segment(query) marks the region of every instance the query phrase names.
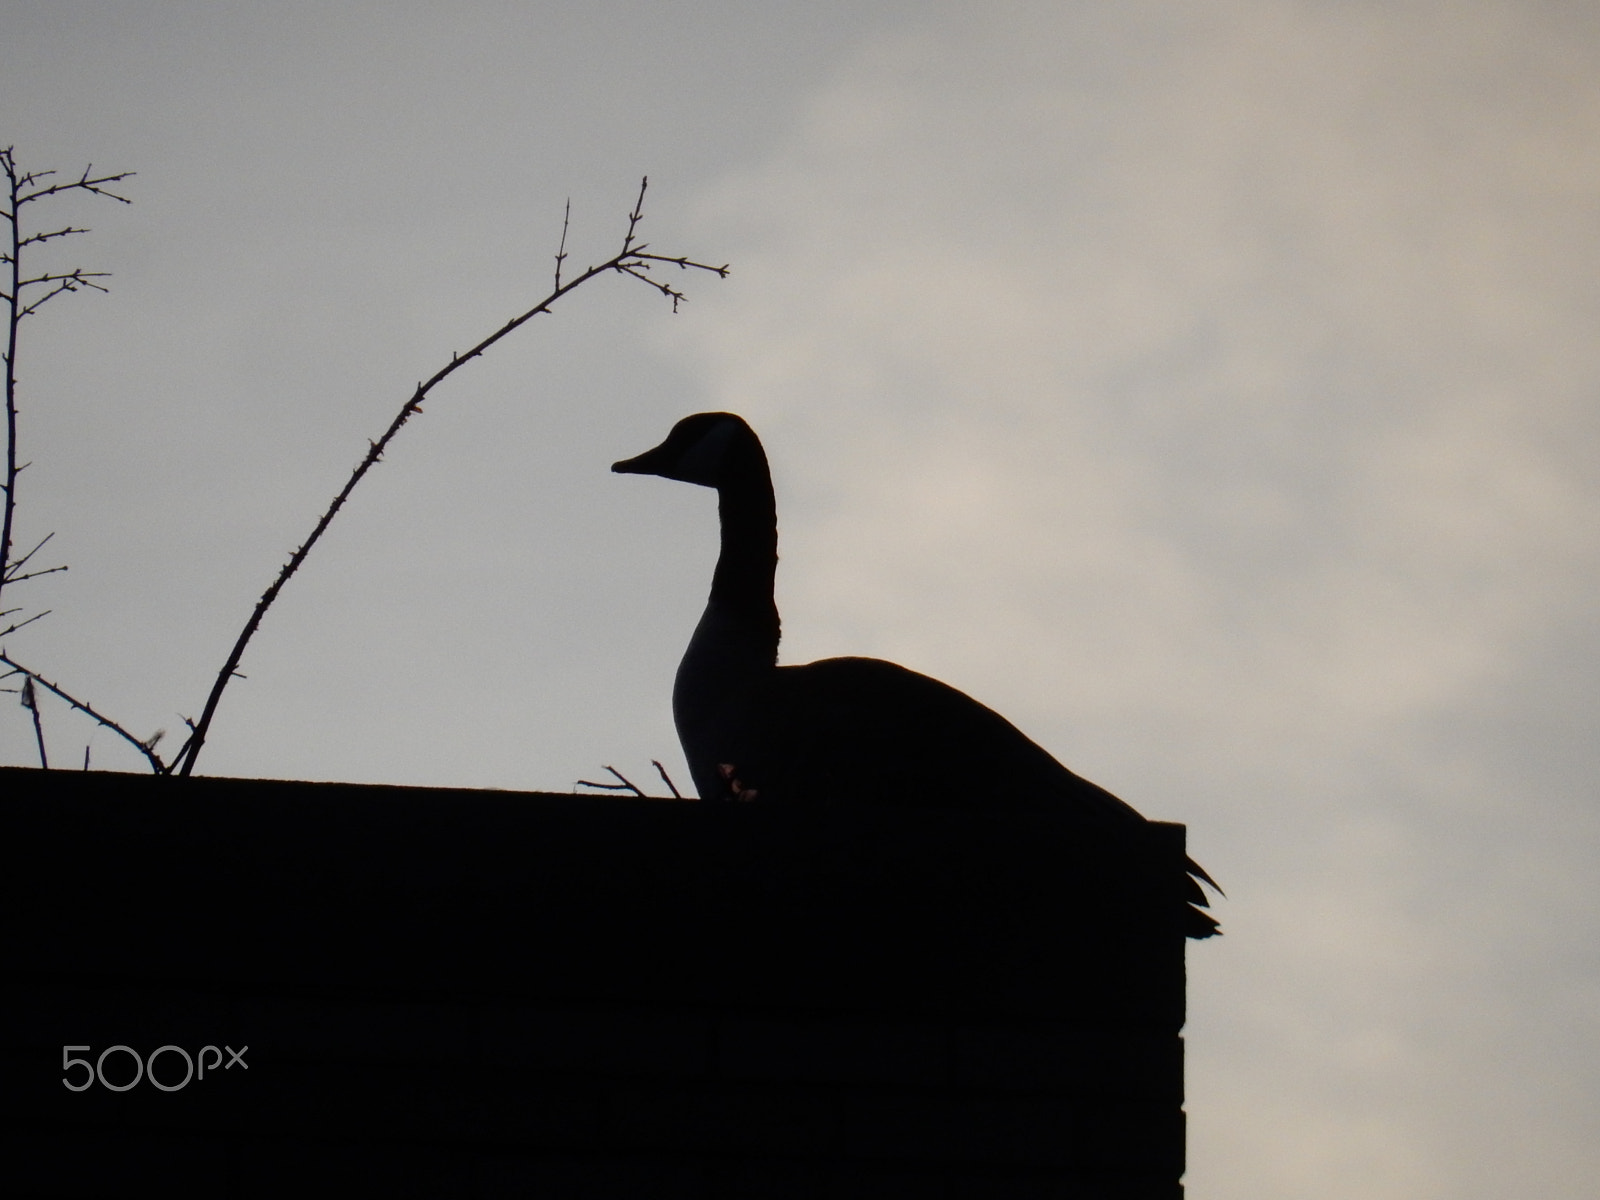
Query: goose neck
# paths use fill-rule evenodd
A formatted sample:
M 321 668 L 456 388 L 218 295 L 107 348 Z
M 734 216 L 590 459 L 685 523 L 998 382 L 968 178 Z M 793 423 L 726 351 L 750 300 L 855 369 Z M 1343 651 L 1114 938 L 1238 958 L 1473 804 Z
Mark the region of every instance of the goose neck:
M 729 481 L 719 488 L 720 552 L 712 583 L 710 600 L 739 618 L 771 628 L 774 657 L 776 652 L 778 621 L 774 597 L 777 548 L 775 501 L 770 478 L 763 473 Z

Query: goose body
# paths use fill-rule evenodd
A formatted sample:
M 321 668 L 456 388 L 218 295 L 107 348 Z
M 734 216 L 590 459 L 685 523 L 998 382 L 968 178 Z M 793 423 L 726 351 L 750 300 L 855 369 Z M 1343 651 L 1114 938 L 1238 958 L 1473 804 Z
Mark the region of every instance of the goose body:
M 780 625 L 774 598 L 777 546 L 775 501 L 767 459 L 758 437 L 743 419 L 728 413 L 701 413 L 682 419 L 658 447 L 612 466 L 617 473 L 651 474 L 713 488 L 718 492 L 721 545 L 708 602 L 679 666 L 673 690 L 673 717 L 696 789 L 702 799 L 1034 809 L 1068 812 L 1088 836 L 1110 838 L 1146 821 L 1134 808 L 1068 769 L 999 714 L 951 686 L 887 661 L 848 656 L 792 666 L 777 666 Z M 1194 877 L 1216 886 L 1192 859 L 1188 936 L 1205 938 L 1219 931 L 1215 920 L 1192 906 L 1207 902 Z

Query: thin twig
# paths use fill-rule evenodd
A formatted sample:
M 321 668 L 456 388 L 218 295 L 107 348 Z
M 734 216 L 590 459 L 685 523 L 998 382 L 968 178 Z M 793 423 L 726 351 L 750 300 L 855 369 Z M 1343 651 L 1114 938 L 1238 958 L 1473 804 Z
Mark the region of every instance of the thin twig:
M 607 765 L 603 768 L 612 774 L 619 782 L 615 783 L 606 783 L 584 780 L 576 780 L 577 786 L 587 786 L 599 789 L 617 791 L 627 790 L 642 798 L 646 798 L 645 793 L 612 766 Z
M 670 790 L 674 798 L 682 801 L 683 797 L 668 774 L 666 770 L 660 761 L 651 759 L 652 764 L 656 769 L 661 778 Z
M 0 631 L 0 637 L 4 637 L 50 614 L 51 610 L 43 610 L 23 620 L 15 622 Z M 8 611 L 15 612 L 20 610 L 14 609 Z
M 89 272 L 76 271 L 60 276 L 50 275 L 42 276 L 20 282 L 20 286 L 24 287 L 45 283 L 56 282 L 57 286 L 37 300 L 19 309 L 16 316 L 17 321 L 35 313 L 47 302 L 64 293 L 76 292 L 81 286 L 105 293 L 109 290 L 91 280 L 110 276 L 110 272 Z
M 20 569 L 54 536 L 53 532 L 46 535 L 26 554 L 14 560 L 10 565 L 11 570 Z M 27 465 L 18 466 L 18 474 Z
M 4 576 L 4 583 L 13 584 L 48 574 L 68 571 L 66 564 L 25 573 L 21 570 L 54 535 L 53 532 L 46 535 L 26 554 L 13 560 L 9 565 Z M 21 625 L 0 631 L 1 638 Z M 27 463 L 16 469 L 19 475 Z M 0 613 L 0 617 L 4 617 L 8 613 Z
M 369 449 L 305 541 L 296 549 L 257 603 L 214 682 L 201 716 L 172 763 L 180 775 L 189 775 L 206 740 L 215 711 L 228 682 L 234 677 L 245 649 L 268 610 L 370 468 L 380 460 L 386 447 L 412 415 L 421 412 L 422 403 L 432 389 L 469 360 L 479 357 L 494 344 L 541 313 L 547 313 L 556 301 L 595 277 L 610 272 L 630 274 L 647 259 L 656 259 L 633 244 L 634 234 L 643 215 L 642 206 L 649 179 L 643 179 L 621 252 L 597 266 L 591 266 L 571 281 L 556 287 L 548 296 L 461 355 L 452 354 L 450 362 L 417 387 L 381 437 L 369 443 Z M 727 277 L 728 264 L 719 267 L 684 259 L 661 260 Z M 673 298 L 674 312 L 681 295 L 663 288 Z
M 42 722 L 33 681 L 31 676 L 26 678 L 21 691 L 21 705 L 30 710 L 42 769 L 48 770 L 49 766 L 42 726 Z
M 29 193 L 16 196 L 14 203 L 18 206 L 52 195 L 74 190 L 82 190 L 113 199 L 125 204 L 131 204 L 131 200 L 106 189 L 103 185 L 118 182 L 136 176 L 136 172 L 130 171 L 89 179 L 92 163 L 78 180 L 49 186 Z M 39 180 L 57 173 L 53 170 L 26 174 L 18 178 L 19 188 L 30 186 Z
M 59 697 L 75 709 L 83 713 L 120 736 L 137 748 L 146 757 L 155 773 L 167 773 L 171 769 L 153 750 L 156 738 L 141 741 L 117 723 L 99 713 L 90 704 L 78 700 L 51 682 L 30 669 L 23 666 L 0 651 L 0 663 L 12 668 L 10 674 L 21 674 Z
M 554 285 L 558 290 L 561 286 L 561 279 L 562 265 L 566 257 L 565 246 L 569 227 L 571 202 L 569 197 L 565 204 L 562 233 L 555 260 Z
M 37 571 L 20 574 L 12 574 L 7 577 L 6 582 L 13 584 L 53 573 L 64 572 L 69 569 L 65 564 L 43 569 Z M 0 631 L 0 636 L 4 636 L 4 631 Z
M 57 238 L 90 232 L 88 229 L 68 226 L 59 230 L 34 234 L 20 240 L 19 246 L 26 246 L 43 242 Z
M 613 767 L 607 764 L 604 769 L 614 776 L 621 784 L 642 798 L 646 794 Z

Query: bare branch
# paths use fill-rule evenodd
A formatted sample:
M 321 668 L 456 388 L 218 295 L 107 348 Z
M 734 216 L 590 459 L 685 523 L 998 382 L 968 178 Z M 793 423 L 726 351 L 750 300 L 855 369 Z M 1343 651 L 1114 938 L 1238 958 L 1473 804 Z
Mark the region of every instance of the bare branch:
M 671 257 L 640 252 L 636 252 L 631 256 L 637 259 L 665 263 L 678 266 L 682 269 L 688 269 L 692 268 L 712 272 L 725 279 L 731 270 L 729 263 L 718 267 L 713 267 L 690 260 L 685 257 Z
M 678 311 L 679 302 L 687 298 L 683 294 L 662 283 L 651 278 L 640 271 L 649 269 L 647 264 L 641 265 L 630 263 L 623 265 L 620 269 L 626 273 L 642 281 L 661 292 L 670 299 L 674 314 Z
M 606 783 L 584 780 L 576 781 L 578 786 L 587 786 L 603 790 L 620 791 L 627 790 L 642 798 L 646 798 L 645 793 L 609 764 L 603 768 L 613 775 L 620 782 L 614 783 Z
M 69 226 L 55 231 L 35 234 L 21 239 L 18 243 L 19 248 L 66 236 L 91 232 L 87 229 Z M 10 261 L 8 255 L 4 261 Z
M 27 676 L 20 693 L 20 701 L 23 707 L 30 710 L 42 769 L 48 770 L 49 766 L 42 726 L 42 720 L 32 677 Z
M 18 323 L 23 318 L 36 313 L 44 304 L 65 292 L 75 292 L 82 286 L 104 293 L 109 289 L 91 280 L 98 278 L 110 277 L 108 272 L 81 272 L 75 271 L 66 275 L 56 276 L 42 276 L 32 280 L 22 281 L 21 288 L 36 284 L 59 281 L 56 287 L 40 298 L 17 311 L 14 318 Z
M 661 778 L 671 792 L 674 798 L 680 800 L 684 798 L 677 788 L 660 761 L 651 759 L 652 764 L 656 769 Z
M 635 205 L 629 216 L 629 223 L 623 246 L 623 255 L 627 256 L 636 252 L 633 242 L 637 227 L 643 218 L 643 203 L 648 185 L 648 177 L 644 176 L 641 181 L 641 185 Z M 641 246 L 637 250 L 641 250 L 645 247 Z
M 412 416 L 422 412 L 422 403 L 433 389 L 465 364 L 538 315 L 547 313 L 558 300 L 595 277 L 611 272 L 634 275 L 659 288 L 659 284 L 636 272 L 646 266 L 632 240 L 643 215 L 642 204 L 648 180 L 644 178 L 620 253 L 555 288 L 549 295 L 462 354 L 452 353 L 450 360 L 425 382 L 419 382 L 385 432 L 375 441 L 369 440 L 369 449 L 303 543 L 296 549 L 261 596 L 217 676 L 200 717 L 172 766 L 180 775 L 189 775 L 203 746 L 220 699 L 229 681 L 234 677 L 245 650 L 267 612 L 371 467 L 381 460 L 385 448 Z M 683 268 L 703 270 L 725 278 L 728 267 L 713 267 L 685 258 L 668 260 Z M 681 295 L 669 289 L 661 289 L 673 299 L 674 311 Z
M 15 186 L 19 189 L 27 187 L 42 179 L 55 175 L 59 173 L 52 169 L 24 174 L 14 180 Z M 9 147 L 2 155 L 7 165 L 8 174 L 15 169 L 12 159 L 14 147 Z
M 16 574 L 14 570 L 6 576 L 5 583 L 13 584 L 36 578 L 53 573 L 65 572 L 69 569 L 67 565 L 59 565 L 54 567 L 41 569 L 36 571 L 20 574 Z
M 23 279 L 18 282 L 19 289 L 57 281 L 66 281 L 106 290 L 98 285 L 87 283 L 89 279 L 110 277 L 111 272 L 86 272 L 81 269 L 76 269 L 63 274 L 44 274 L 31 279 Z
M 90 704 L 78 700 L 37 673 L 11 659 L 0 650 L 0 663 L 13 668 L 13 672 L 25 675 L 32 681 L 59 697 L 75 709 L 83 713 L 120 736 L 138 749 L 146 757 L 155 773 L 167 773 L 171 769 L 153 750 L 153 739 L 148 745 L 131 734 L 120 725 L 99 713 Z
M 53 170 L 18 172 L 14 150 L 10 146 L 0 150 L 0 171 L 5 177 L 6 208 L 0 216 L 10 228 L 2 262 L 8 269 L 8 288 L 0 293 L 7 312 L 4 355 L 5 455 L 0 512 L 0 589 L 64 568 L 24 573 L 10 557 L 16 510 L 16 480 L 22 468 L 17 463 L 18 424 L 16 362 L 20 323 L 62 293 L 85 289 L 107 291 L 98 281 L 110 273 L 85 271 L 82 267 L 64 273 L 48 271 L 28 279 L 22 273 L 23 248 L 89 231 L 72 225 L 29 233 L 21 225 L 23 205 L 75 190 L 128 203 L 132 202 L 109 187 L 133 176 L 134 172 L 94 175 L 89 165 L 76 180 L 45 184 L 57 175 Z M 26 289 L 45 288 L 44 294 L 24 304 Z
M 564 212 L 562 233 L 555 260 L 554 287 L 559 290 L 561 286 L 561 280 L 562 264 L 566 257 L 565 246 L 569 227 L 571 202 L 569 197 L 566 201 Z
M 604 769 L 614 776 L 619 782 L 640 797 L 644 797 L 645 793 L 613 767 L 607 764 Z
M 4 629 L 0 631 L 0 637 L 4 637 L 50 614 L 51 610 L 44 610 L 26 619 L 15 622 Z M 13 609 L 8 612 L 15 612 L 21 610 Z
M 131 171 L 91 178 L 89 174 L 90 168 L 86 168 L 82 177 L 74 181 L 56 184 L 18 195 L 15 200 L 16 207 L 53 195 L 75 190 L 80 190 L 109 198 L 125 204 L 131 204 L 131 200 L 107 189 L 104 185 L 116 183 L 134 177 L 137 173 Z M 17 181 L 19 190 L 47 176 L 57 174 L 53 171 L 46 171 L 19 177 Z
M 53 532 L 48 534 L 37 543 L 34 548 L 20 558 L 13 561 L 10 565 L 10 569 L 14 571 L 22 567 L 54 536 Z M 17 469 L 19 474 L 29 464 L 20 464 Z

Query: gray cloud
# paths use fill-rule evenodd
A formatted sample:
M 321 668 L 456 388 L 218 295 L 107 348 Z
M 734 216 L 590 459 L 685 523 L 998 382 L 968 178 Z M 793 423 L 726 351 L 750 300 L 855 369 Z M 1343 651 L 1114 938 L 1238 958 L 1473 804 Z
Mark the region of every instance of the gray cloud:
M 706 195 L 706 229 L 742 229 L 741 275 L 691 333 L 726 405 L 748 413 L 767 434 L 779 475 L 787 656 L 880 653 L 948 678 L 1002 708 L 1073 763 L 1154 814 L 1189 820 L 1201 859 L 1228 867 L 1230 943 L 1193 954 L 1191 1195 L 1442 1196 L 1562 1194 L 1592 1166 L 1594 1024 L 1578 1001 L 1595 991 L 1594 857 L 1593 750 L 1575 738 L 1551 761 L 1524 740 L 1540 713 L 1591 712 L 1573 683 L 1540 695 L 1548 651 L 1593 665 L 1595 426 L 1600 90 L 1591 76 L 1596 27 L 1544 10 L 1253 3 L 1192 12 L 1021 8 L 878 43 L 816 99 L 787 144 Z

